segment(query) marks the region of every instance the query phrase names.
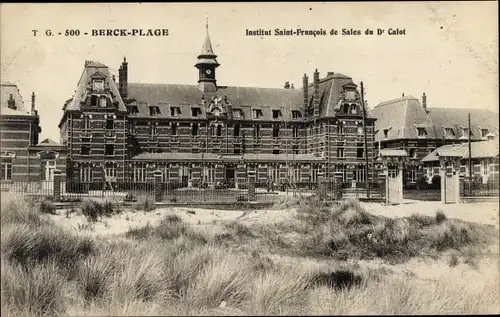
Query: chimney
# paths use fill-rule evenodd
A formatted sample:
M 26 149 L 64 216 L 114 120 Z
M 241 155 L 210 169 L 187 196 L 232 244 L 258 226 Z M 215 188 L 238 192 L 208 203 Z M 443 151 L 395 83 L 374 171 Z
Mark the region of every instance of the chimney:
M 304 111 L 304 117 L 307 117 L 308 115 L 308 106 L 309 102 L 308 91 L 308 78 L 306 74 L 304 74 L 303 79 L 303 99 L 304 105 L 303 103 Z
M 327 77 L 335 75 L 334 74 L 334 72 L 328 72 L 327 75 Z
M 424 110 L 427 111 L 427 103 L 425 91 L 422 96 L 422 105 Z
M 123 96 L 123 70 L 122 66 L 120 66 L 118 72 L 118 89 L 120 96 L 124 97 Z
M 128 97 L 128 64 L 125 57 L 124 58 L 122 65 L 123 77 L 124 78 L 123 81 L 122 85 L 123 93 L 122 98 L 125 99 Z
M 36 93 L 32 92 L 31 99 L 31 113 L 32 115 L 35 114 L 35 94 Z
M 291 83 L 290 89 L 295 89 L 294 85 L 292 84 Z
M 10 93 L 9 98 L 7 101 L 8 108 L 15 110 L 17 109 L 17 107 L 15 103 L 15 101 L 12 94 L 11 95 Z
M 404 96 L 404 91 L 402 94 L 402 99 Z
M 313 80 L 313 101 L 314 113 L 314 117 L 318 117 L 319 115 L 319 73 L 317 69 L 316 69 L 314 73 Z

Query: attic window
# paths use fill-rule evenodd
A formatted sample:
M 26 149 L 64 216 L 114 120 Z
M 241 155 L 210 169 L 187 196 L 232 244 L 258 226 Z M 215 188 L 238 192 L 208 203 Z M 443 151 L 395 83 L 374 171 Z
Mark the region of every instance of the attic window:
M 468 139 L 469 133 L 469 129 L 467 128 L 462 128 L 462 135 L 463 137 L 467 137 Z M 470 136 L 472 136 L 472 133 L 470 133 Z
M 383 130 L 384 134 L 384 138 L 387 138 L 388 136 L 389 129 L 385 129 Z
M 253 117 L 254 119 L 258 119 L 263 116 L 263 113 L 261 109 L 254 109 L 253 112 Z
M 302 117 L 300 111 L 296 110 L 292 110 L 292 117 L 293 119 L 297 119 Z
M 418 137 L 423 137 L 427 136 L 426 129 L 422 127 L 417 127 L 417 131 Z
M 233 112 L 233 118 L 237 118 L 237 119 L 241 118 L 242 114 L 241 116 L 241 110 L 239 109 L 234 109 Z
M 481 129 L 481 136 L 482 138 L 486 138 L 488 133 L 489 133 L 489 130 L 487 129 Z
M 355 98 L 355 91 L 353 90 L 349 90 L 345 92 L 345 99 L 348 100 L 354 100 Z
M 447 138 L 451 138 L 455 137 L 455 134 L 453 129 L 451 128 L 445 128 L 444 130 L 446 139 Z
M 355 105 L 350 105 L 350 113 L 353 114 L 357 114 L 357 106 Z
M 139 113 L 138 107 L 136 106 L 128 106 L 128 113 L 131 114 L 135 114 Z
M 180 107 L 170 107 L 171 115 L 172 116 L 177 116 L 181 114 L 181 112 Z
M 97 91 L 101 91 L 104 90 L 104 80 L 100 79 L 95 79 L 97 80 L 93 80 L 93 90 Z
M 8 104 L 8 108 L 12 109 L 16 109 L 17 108 L 15 104 L 15 100 L 13 99 L 13 95 L 11 94 L 9 94 Z
M 197 107 L 192 107 L 191 110 L 192 116 L 195 117 L 196 117 L 202 114 L 201 108 Z
M 161 113 L 159 107 L 157 106 L 151 106 L 149 107 L 150 113 L 151 116 L 159 115 Z
M 96 95 L 92 95 L 91 98 L 91 106 L 93 107 L 97 107 L 98 105 L 98 97 Z
M 279 110 L 272 110 L 273 119 L 277 119 L 281 117 L 281 111 Z

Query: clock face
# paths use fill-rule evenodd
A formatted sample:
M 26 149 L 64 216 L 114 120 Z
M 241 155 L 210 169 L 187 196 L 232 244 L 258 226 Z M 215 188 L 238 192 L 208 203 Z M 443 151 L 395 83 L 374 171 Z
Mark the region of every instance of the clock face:
M 206 72 L 207 75 L 210 75 L 211 74 L 211 70 L 209 69 L 207 69 Z

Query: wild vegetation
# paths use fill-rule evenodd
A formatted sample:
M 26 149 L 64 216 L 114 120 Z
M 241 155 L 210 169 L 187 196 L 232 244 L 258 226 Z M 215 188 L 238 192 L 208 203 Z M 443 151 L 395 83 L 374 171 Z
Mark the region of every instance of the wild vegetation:
M 70 315 L 75 316 L 145 315 L 245 315 L 362 314 L 429 314 L 498 313 L 500 300 L 497 277 L 490 279 L 491 283 L 468 288 L 453 280 L 425 281 L 382 268 L 373 268 L 344 261 L 348 259 L 381 259 L 401 262 L 417 256 L 438 256 L 451 249 L 450 266 L 473 259 L 476 254 L 472 250 L 484 248 L 498 232 L 494 228 L 448 219 L 443 212 L 437 212 L 435 217 L 417 215 L 397 220 L 371 215 L 354 200 L 329 205 L 313 199 L 292 203 L 298 212 L 286 224 L 250 225 L 237 221 L 225 223 L 219 232 L 211 232 L 186 223 L 180 215 L 166 214 L 158 224 L 132 228 L 120 238 L 98 238 L 67 231 L 50 220 L 39 204 L 13 197 L 2 197 L 1 222 L 2 316 Z M 110 202 L 87 201 L 81 204 L 79 210 L 90 223 L 121 212 L 120 208 Z

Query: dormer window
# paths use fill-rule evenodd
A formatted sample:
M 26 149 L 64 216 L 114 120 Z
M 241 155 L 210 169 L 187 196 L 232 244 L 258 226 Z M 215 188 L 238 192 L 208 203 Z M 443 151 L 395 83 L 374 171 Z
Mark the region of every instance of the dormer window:
M 469 137 L 469 129 L 467 128 L 462 128 L 462 137 L 468 138 Z M 470 135 L 471 136 L 472 136 L 472 132 Z
M 296 110 L 292 110 L 292 118 L 294 119 L 298 119 L 302 117 L 300 111 Z
M 92 95 L 91 98 L 91 107 L 97 107 L 98 105 L 98 97 L 96 95 Z
M 359 135 L 363 135 L 364 133 L 363 125 L 362 124 L 358 124 L 357 129 L 357 134 Z
M 171 115 L 171 116 L 176 117 L 174 116 L 179 116 L 181 113 L 180 107 L 170 107 Z
M 191 110 L 191 115 L 194 117 L 196 117 L 202 114 L 201 108 L 197 107 L 192 107 Z
M 150 113 L 151 116 L 155 116 L 161 114 L 160 110 L 158 106 L 151 106 L 149 107 Z
M 273 119 L 279 119 L 281 116 L 281 111 L 279 110 L 272 110 L 272 113 Z
M 448 138 L 453 138 L 455 137 L 455 133 L 453 129 L 451 128 L 446 128 L 444 129 L 445 137 Z
M 11 94 L 9 94 L 9 98 L 7 104 L 8 102 L 8 108 L 16 110 L 15 109 L 17 108 L 15 104 L 15 100 L 13 99 L 13 95 Z
M 261 109 L 254 109 L 253 112 L 253 117 L 254 119 L 258 119 L 262 117 L 263 115 L 263 113 Z
M 417 133 L 418 137 L 425 137 L 427 136 L 426 129 L 422 127 L 417 127 Z
M 350 105 L 350 114 L 357 114 L 357 106 L 355 105 Z
M 242 113 L 240 109 L 234 109 L 233 112 L 233 118 L 238 119 L 242 117 Z
M 107 106 L 107 98 L 104 96 L 100 98 L 100 106 L 104 108 L 108 107 Z
M 487 138 L 487 136 L 489 132 L 489 130 L 487 129 L 481 129 L 481 137 L 483 138 Z
M 384 134 L 384 138 L 387 138 L 388 136 L 389 129 L 385 129 L 383 130 Z
M 139 112 L 138 107 L 136 106 L 128 106 L 128 113 L 131 114 L 138 114 Z
M 101 91 L 104 90 L 104 80 L 100 79 L 97 79 L 93 80 L 93 90 L 97 91 Z
M 353 90 L 349 90 L 345 92 L 345 99 L 348 100 L 354 100 L 355 98 L 355 91 Z

